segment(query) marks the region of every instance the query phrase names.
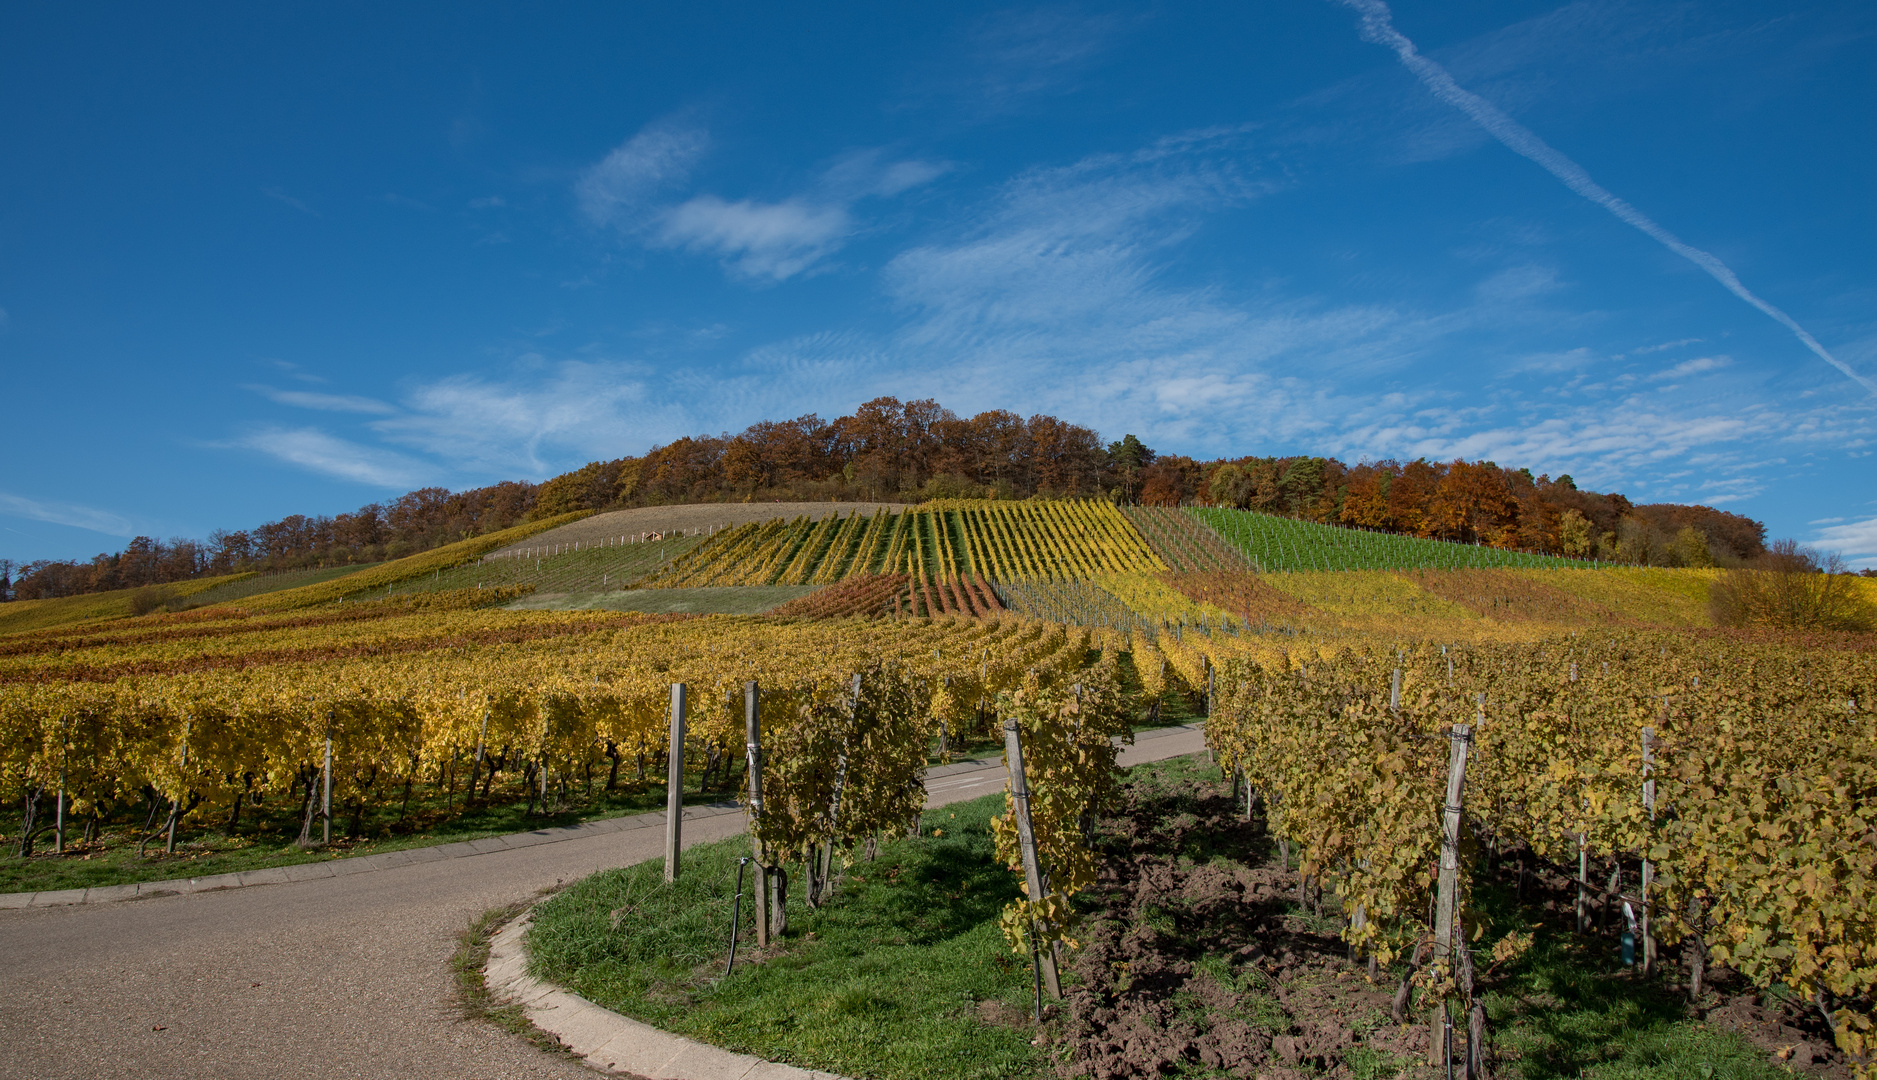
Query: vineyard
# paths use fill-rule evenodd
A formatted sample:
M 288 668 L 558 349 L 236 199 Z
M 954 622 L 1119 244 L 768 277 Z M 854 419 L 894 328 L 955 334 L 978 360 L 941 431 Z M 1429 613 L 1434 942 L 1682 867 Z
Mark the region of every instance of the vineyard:
M 1590 567 L 1598 564 L 1590 561 L 1325 525 L 1251 511 L 1206 507 L 1188 511 L 1234 546 L 1261 572 L 1367 570 Z
M 930 503 L 898 514 L 883 510 L 876 514 L 754 523 L 726 531 L 672 564 L 663 574 L 645 584 L 654 587 L 828 583 L 870 574 L 905 574 L 922 581 L 974 578 L 1003 582 L 1084 579 L 1099 573 L 1151 571 L 1165 567 L 1117 508 L 1105 502 L 1051 501 L 1012 502 L 962 501 Z
M 1863 637 L 1786 638 L 1710 628 L 1704 600 L 1713 572 L 1496 565 L 1429 570 L 1409 559 L 1419 548 L 1316 545 L 1315 561 L 1395 560 L 1396 569 L 1254 573 L 1251 536 L 1310 539 L 1308 528 L 1259 534 L 1203 513 L 1042 501 L 936 503 L 905 511 L 753 522 L 685 538 L 590 540 L 486 556 L 531 534 L 501 534 L 214 607 L 0 636 L 0 793 L 23 814 L 6 839 L 18 856 L 90 850 L 111 830 L 159 861 L 193 830 L 238 834 L 262 815 L 294 823 L 297 845 L 414 828 L 413 800 L 444 816 L 507 800 L 532 816 L 558 813 L 599 789 L 652 791 L 669 768 L 707 790 L 744 792 L 759 865 L 783 896 L 791 874 L 819 898 L 837 861 L 920 822 L 924 769 L 961 747 L 1003 745 L 1013 774 L 996 850 L 1024 886 L 1002 921 L 1006 939 L 1052 985 L 1098 871 L 1095 824 L 1115 793 L 1117 748 L 1170 701 L 1204 713 L 1213 756 L 1306 879 L 1297 903 L 1318 912 L 1329 895 L 1345 942 L 1402 982 L 1396 1011 L 1454 1027 L 1461 1051 L 1483 1045 L 1485 1018 L 1470 990 L 1475 949 L 1516 956 L 1519 930 L 1488 926 L 1468 898 L 1481 861 L 1517 852 L 1580 884 L 1580 925 L 1634 922 L 1641 967 L 1687 966 L 1696 996 L 1709 961 L 1812 1000 L 1854 1063 L 1868 1055 L 1877 971 L 1877 725 L 1877 655 Z M 804 593 L 761 617 L 501 609 L 531 597 L 551 565 L 568 591 L 612 589 L 614 574 L 665 590 L 799 587 Z
M 1460 850 L 1524 848 L 1578 880 L 1580 929 L 1594 908 L 1632 920 L 1645 975 L 1660 962 L 1659 947 L 1679 944 L 1696 999 L 1707 959 L 1725 963 L 1763 986 L 1781 982 L 1817 1005 L 1854 1061 L 1869 1061 L 1871 997 L 1877 985 L 1877 849 L 1877 728 L 1872 709 L 1877 667 L 1870 657 L 1777 645 L 1718 644 L 1665 634 L 1612 634 L 1465 649 L 1395 646 L 1223 664 L 1208 738 L 1226 768 L 1236 770 L 1284 843 L 1293 844 L 1316 896 L 1331 890 L 1350 914 L 1345 938 L 1383 963 L 1401 961 L 1449 1000 L 1478 1046 L 1484 1019 L 1472 999 L 1471 949 L 1455 947 L 1479 926 L 1466 901 L 1475 860 Z

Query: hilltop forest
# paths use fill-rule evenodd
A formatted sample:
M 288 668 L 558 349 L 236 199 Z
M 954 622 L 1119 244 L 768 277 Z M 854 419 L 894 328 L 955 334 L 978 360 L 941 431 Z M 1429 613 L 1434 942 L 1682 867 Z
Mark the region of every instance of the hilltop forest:
M 599 461 L 538 484 L 513 481 L 457 492 L 432 487 L 330 517 L 295 514 L 245 530 L 215 531 L 206 540 L 134 538 L 123 550 L 80 561 L 0 562 L 0 599 L 37 599 L 152 585 L 232 572 L 372 563 L 570 511 L 695 502 L 766 500 L 856 500 L 917 502 L 935 498 L 1102 497 L 1121 503 L 1229 506 L 1317 522 L 1514 549 L 1661 566 L 1737 565 L 1765 554 L 1765 526 L 1749 518 L 1704 506 L 1631 503 L 1624 495 L 1580 490 L 1569 475 L 1552 477 L 1487 461 L 1363 461 L 1353 466 L 1326 456 L 1252 456 L 1205 461 L 1153 451 L 1133 435 L 1105 445 L 1095 431 L 1052 416 L 992 410 L 965 419 L 934 401 L 881 397 L 845 416 L 760 422 L 737 434 L 687 436 L 636 457 Z

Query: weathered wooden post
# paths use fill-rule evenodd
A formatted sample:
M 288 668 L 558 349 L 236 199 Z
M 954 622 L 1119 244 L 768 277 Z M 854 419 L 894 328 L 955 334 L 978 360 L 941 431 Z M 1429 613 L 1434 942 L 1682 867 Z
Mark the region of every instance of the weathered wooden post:
M 473 799 L 485 753 L 487 729 L 490 717 L 490 710 L 486 709 L 482 718 L 478 742 L 472 772 L 471 782 L 468 788 L 468 794 L 465 800 Z
M 762 760 L 758 681 L 750 680 L 744 685 L 744 708 L 749 806 L 753 855 L 756 868 L 756 907 L 755 916 L 758 947 L 768 946 L 770 933 L 770 875 L 758 829 L 763 813 L 761 766 Z
M 1013 810 L 1025 872 L 1028 898 L 1032 902 L 1040 902 L 1044 897 L 1043 877 L 1036 848 L 1029 806 L 1029 793 L 1024 766 L 1020 729 L 1016 719 L 1005 719 L 1003 726 L 1006 748 L 1007 768 L 1011 786 Z M 1036 963 L 1051 996 L 1059 1000 L 1063 997 L 1053 949 L 1034 948 Z M 1031 929 L 1033 947 L 1042 928 L 1033 923 Z
M 1464 776 L 1472 729 L 1470 725 L 1460 724 L 1453 727 L 1450 734 L 1450 760 L 1445 801 L 1442 816 L 1442 832 L 1437 891 L 1434 962 L 1446 965 L 1447 972 L 1452 973 L 1459 886 L 1459 853 Z M 1430 1026 L 1430 1064 L 1440 1064 L 1448 1050 L 1445 1041 L 1448 1030 L 1446 1005 L 1444 1001 Z
M 684 769 L 685 684 L 674 682 L 671 686 L 671 699 L 669 719 L 669 740 L 666 843 L 664 877 L 665 882 L 675 882 L 679 876 L 680 864 L 683 777 Z
M 60 772 L 55 811 L 55 854 L 63 854 L 65 844 L 65 826 L 64 819 L 66 796 L 67 770 L 67 762 L 69 754 L 69 737 L 70 715 L 61 716 L 61 751 Z
M 1651 926 L 1652 904 L 1653 863 L 1646 855 L 1641 862 L 1641 895 L 1642 905 L 1641 920 L 1643 955 L 1642 969 L 1645 977 L 1653 975 L 1656 951 Z M 1645 727 L 1642 731 L 1642 770 L 1644 779 L 1642 794 L 1644 807 L 1652 827 L 1655 817 L 1655 783 L 1653 775 L 1655 728 Z M 1666 718 L 1667 697 L 1663 701 L 1663 713 Z
M 327 732 L 324 749 L 322 809 L 322 843 L 330 844 L 331 824 L 332 758 L 332 746 L 331 727 L 334 714 L 329 710 Z

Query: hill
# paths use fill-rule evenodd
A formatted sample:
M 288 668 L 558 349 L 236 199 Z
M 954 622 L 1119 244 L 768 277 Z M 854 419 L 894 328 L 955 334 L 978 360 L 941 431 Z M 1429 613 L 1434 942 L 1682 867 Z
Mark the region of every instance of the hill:
M 1132 435 L 1104 446 L 1096 432 L 1055 417 L 990 410 L 966 419 L 931 401 L 882 397 L 865 403 L 849 416 L 760 422 L 735 435 L 685 437 L 637 456 L 594 462 L 539 484 L 511 481 L 456 493 L 431 487 L 331 517 L 295 514 L 247 530 L 216 530 L 207 540 L 135 538 L 124 550 L 84 561 L 42 560 L 19 565 L 0 559 L 0 600 L 51 598 L 232 574 L 370 565 L 567 513 L 644 509 L 660 515 L 698 506 L 708 525 L 748 520 L 726 515 L 735 506 L 797 502 L 820 507 L 832 502 L 905 505 L 943 499 L 1102 498 L 1126 507 L 1211 506 L 1334 526 L 1514 550 L 1658 566 L 1733 565 L 1765 553 L 1765 526 L 1749 518 L 1709 507 L 1662 504 L 1635 506 L 1624 495 L 1581 490 L 1569 474 L 1552 477 L 1487 461 L 1346 462 L 1317 456 L 1239 457 L 1206 461 L 1156 452 Z M 667 530 L 596 527 L 596 536 Z

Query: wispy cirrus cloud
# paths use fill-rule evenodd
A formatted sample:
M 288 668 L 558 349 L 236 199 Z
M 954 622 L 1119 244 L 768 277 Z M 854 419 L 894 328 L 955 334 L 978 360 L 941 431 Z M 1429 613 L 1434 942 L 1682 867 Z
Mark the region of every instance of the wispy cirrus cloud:
M 129 537 L 138 533 L 138 527 L 121 515 L 108 511 L 72 503 L 33 499 L 0 491 L 0 514 L 84 529 L 116 537 Z
M 675 200 L 669 194 L 684 184 L 708 147 L 709 135 L 701 128 L 663 120 L 644 129 L 580 175 L 574 190 L 585 217 L 594 224 L 610 227 L 653 248 L 682 250 L 717 258 L 732 277 L 763 283 L 779 282 L 810 270 L 839 248 L 861 228 L 853 211 L 863 199 L 893 197 L 930 182 L 947 171 L 947 165 L 914 159 L 892 160 L 876 149 L 844 154 L 799 193 L 778 199 L 729 199 L 709 192 Z
M 533 354 L 522 357 L 517 369 L 501 379 L 467 373 L 419 384 L 404 396 L 405 413 L 370 424 L 373 430 L 388 440 L 449 463 L 455 470 L 480 475 L 545 477 L 562 470 L 571 458 L 617 457 L 651 442 L 694 433 L 686 425 L 689 411 L 652 392 L 650 365 L 572 360 L 553 363 Z
M 705 129 L 678 119 L 666 119 L 647 126 L 578 176 L 573 189 L 581 210 L 594 223 L 635 231 L 646 228 L 645 213 L 665 191 L 686 181 L 711 144 Z
M 961 43 L 948 58 L 945 70 L 931 79 L 937 90 L 978 110 L 996 113 L 1020 108 L 1029 99 L 1066 93 L 1079 88 L 1098 59 L 1112 48 L 1125 24 L 1117 16 L 1090 14 L 1064 5 L 996 12 L 969 24 Z
M 800 273 L 837 248 L 853 230 L 852 220 L 844 206 L 816 205 L 797 198 L 769 204 L 748 200 L 729 202 L 712 195 L 703 194 L 665 212 L 656 239 L 658 245 L 717 255 L 734 275 L 779 282 Z
M 363 396 L 341 395 L 302 391 L 285 390 L 258 384 L 248 384 L 243 387 L 259 394 L 276 403 L 315 410 L 382 415 L 396 413 L 395 407 L 383 401 Z
M 387 489 L 408 490 L 434 481 L 442 471 L 435 466 L 383 448 L 364 445 L 332 435 L 313 427 L 289 428 L 263 425 L 237 437 L 226 445 L 253 450 L 316 473 Z
M 315 217 L 322 216 L 304 201 L 291 195 L 279 186 L 268 186 L 261 189 L 262 193 L 267 197 L 290 207 L 304 214 Z
M 1486 99 L 1460 86 L 1445 67 L 1422 54 L 1411 40 L 1394 27 L 1389 7 L 1381 0 L 1341 0 L 1361 15 L 1361 31 L 1363 39 L 1388 47 L 1434 96 L 1462 112 L 1500 143 L 1548 171 L 1573 192 L 1595 204 L 1701 269 L 1733 294 L 1788 329 L 1803 346 L 1876 397 L 1877 384 L 1834 355 L 1790 315 L 1748 289 L 1731 268 L 1709 252 L 1688 245 L 1644 213 L 1598 184 L 1585 170 Z

